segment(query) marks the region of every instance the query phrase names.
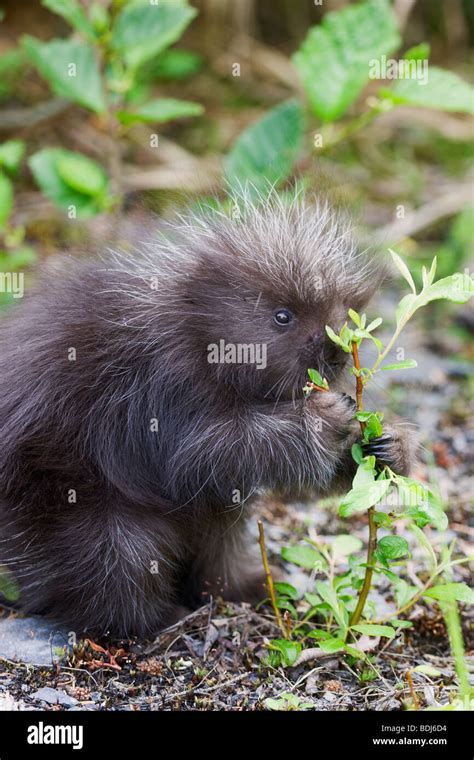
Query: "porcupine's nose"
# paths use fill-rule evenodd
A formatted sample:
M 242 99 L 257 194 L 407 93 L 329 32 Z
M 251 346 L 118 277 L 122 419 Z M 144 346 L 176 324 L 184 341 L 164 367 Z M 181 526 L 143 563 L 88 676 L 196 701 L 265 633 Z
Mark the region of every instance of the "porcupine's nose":
M 308 345 L 314 347 L 322 347 L 326 341 L 326 335 L 322 329 L 317 329 L 312 332 L 308 335 L 307 342 Z

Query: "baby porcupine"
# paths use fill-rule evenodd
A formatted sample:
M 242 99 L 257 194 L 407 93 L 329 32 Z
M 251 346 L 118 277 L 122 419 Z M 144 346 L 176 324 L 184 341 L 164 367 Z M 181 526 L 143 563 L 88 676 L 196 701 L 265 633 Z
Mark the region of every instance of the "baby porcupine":
M 299 198 L 287 205 L 271 193 L 265 205 L 246 204 L 240 218 L 233 219 L 217 212 L 178 220 L 167 237 L 146 245 L 134 255 L 111 255 L 98 262 L 69 260 L 38 281 L 33 292 L 0 326 L 1 375 L 0 380 L 0 562 L 11 569 L 20 585 L 22 606 L 26 611 L 49 614 L 83 632 L 150 635 L 174 619 L 179 609 L 199 604 L 204 593 L 221 592 L 228 598 L 250 600 L 264 596 L 262 577 L 248 558 L 244 527 L 252 502 L 264 488 L 301 498 L 307 493 L 326 494 L 348 487 L 355 470 L 349 449 L 359 435 L 350 398 L 335 391 L 346 356 L 325 337 L 326 323 L 338 330 L 349 308 L 361 308 L 381 282 L 367 255 L 359 253 L 346 224 L 325 203 L 308 204 Z M 407 472 L 413 447 L 402 431 L 389 426 L 377 453 L 400 472 Z M 318 369 L 331 384 L 331 391 L 301 398 L 309 367 Z

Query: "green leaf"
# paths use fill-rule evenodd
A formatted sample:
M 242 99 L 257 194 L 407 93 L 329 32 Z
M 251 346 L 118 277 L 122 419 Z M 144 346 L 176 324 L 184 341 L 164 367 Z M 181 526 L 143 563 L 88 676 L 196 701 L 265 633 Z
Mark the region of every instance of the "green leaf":
M 330 584 L 322 581 L 316 581 L 315 586 L 317 592 L 323 601 L 327 603 L 340 627 L 344 630 L 348 627 L 335 590 Z
M 408 542 L 404 538 L 397 536 L 385 536 L 378 541 L 377 550 L 383 559 L 387 560 L 395 560 L 407 555 L 409 552 Z
M 331 544 L 331 550 L 334 558 L 336 559 L 348 556 L 357 552 L 362 548 L 362 541 L 357 537 L 350 535 L 338 535 Z
M 352 489 L 343 499 L 339 509 L 339 513 L 341 517 L 346 518 L 356 513 L 364 511 L 379 502 L 387 493 L 392 483 L 388 480 L 376 481 L 373 484 Z
M 92 2 L 88 11 L 91 24 L 96 34 L 100 36 L 106 32 L 111 22 L 110 19 L 110 15 L 106 7 L 100 4 L 100 0 L 97 2 Z
M 159 79 L 170 80 L 183 80 L 190 77 L 199 72 L 202 67 L 203 61 L 202 57 L 194 52 L 188 50 L 172 48 L 163 52 L 157 59 L 151 61 L 140 70 L 140 79 L 151 80 Z
M 18 585 L 14 577 L 8 569 L 0 565 L 0 593 L 7 601 L 12 602 L 18 601 L 20 594 Z
M 416 78 L 398 79 L 392 88 L 382 90 L 382 96 L 396 104 L 406 104 L 446 111 L 470 113 L 474 113 L 474 90 L 468 83 L 452 72 L 435 66 L 430 66 L 428 72 L 428 81 L 424 83 L 423 79 Z
M 352 489 L 364 487 L 374 482 L 376 473 L 375 470 L 375 464 L 376 460 L 375 456 L 370 455 L 362 460 L 358 467 L 352 482 Z
M 284 639 L 272 639 L 268 647 L 279 652 L 281 656 L 283 665 L 286 666 L 291 666 L 297 659 L 301 651 L 302 646 L 299 642 L 295 642 Z
M 37 254 L 33 248 L 29 246 L 22 246 L 6 253 L 0 251 L 0 271 L 17 271 L 35 262 L 37 258 Z
M 362 462 L 364 458 L 364 454 L 361 445 L 358 443 L 352 445 L 351 450 L 351 454 L 354 461 L 358 464 Z
M 176 119 L 187 117 L 200 116 L 204 111 L 203 105 L 190 101 L 185 101 L 172 98 L 162 98 L 150 101 L 131 111 L 119 111 L 117 115 L 120 121 L 125 124 L 132 124 L 138 122 L 164 123 Z
M 391 625 L 395 627 L 395 628 L 402 629 L 412 628 L 413 626 L 413 622 L 405 620 L 398 619 L 393 617 L 390 621 Z
M 13 199 L 14 197 L 13 186 L 9 178 L 4 173 L 0 171 L 0 232 L 4 229 L 9 218 L 13 207 Z
M 26 58 L 24 51 L 20 49 L 13 49 L 0 56 L 0 100 L 8 97 L 13 93 L 24 71 Z
M 430 665 L 421 664 L 414 667 L 411 671 L 412 673 L 415 672 L 421 673 L 428 676 L 436 678 L 442 676 L 442 672 Z
M 357 312 L 352 309 L 348 309 L 348 315 L 352 320 L 358 327 L 362 327 L 361 317 L 360 316 Z
M 18 139 L 13 139 L 5 142 L 0 145 L 0 166 L 2 166 L 9 172 L 13 174 L 17 172 L 25 151 L 25 141 Z
M 24 36 L 22 40 L 22 45 L 42 76 L 47 80 L 55 94 L 75 102 L 97 113 L 103 113 L 105 109 L 105 102 L 102 87 L 100 73 L 93 48 L 88 44 L 77 39 L 55 40 L 48 43 L 42 43 L 30 36 Z
M 251 125 L 241 133 L 225 159 L 224 166 L 225 178 L 232 188 L 239 190 L 244 186 L 254 195 L 283 180 L 288 176 L 299 153 L 303 134 L 303 114 L 301 106 L 296 100 L 289 100 L 273 108 L 261 119 Z
M 417 539 L 419 544 L 424 550 L 427 556 L 428 560 L 428 565 L 431 572 L 437 568 L 437 560 L 436 555 L 432 546 L 428 538 L 419 527 L 415 524 L 411 524 L 409 527 Z
M 323 557 L 311 547 L 302 545 L 302 546 L 283 547 L 281 551 L 281 555 L 284 560 L 291 563 L 311 570 L 324 568 L 326 564 Z
M 336 344 L 340 346 L 345 352 L 352 350 L 347 347 L 345 343 L 342 341 L 341 337 L 336 334 L 330 326 L 326 325 L 325 328 L 326 333 L 331 340 Z
M 424 60 L 429 58 L 430 52 L 430 47 L 429 43 L 424 42 L 412 47 L 403 53 L 403 58 L 407 60 Z
M 369 417 L 364 420 L 365 424 L 364 435 L 364 441 L 368 441 L 372 439 L 372 438 L 376 438 L 382 435 L 383 430 L 380 417 L 377 413 L 371 413 Z
M 466 303 L 474 293 L 474 278 L 465 273 L 457 273 L 441 279 L 433 283 L 420 294 L 421 306 L 434 300 L 445 299 L 457 303 Z
M 391 249 L 389 249 L 392 259 L 400 273 L 408 283 L 414 295 L 416 295 L 416 289 L 414 281 L 410 271 L 406 264 L 403 260 L 396 252 Z
M 369 80 L 370 74 L 370 60 L 390 53 L 398 47 L 400 43 L 397 25 L 389 4 L 386 0 L 369 0 L 368 2 L 349 6 L 339 11 L 326 13 L 321 24 L 311 28 L 300 49 L 293 55 L 292 59 L 299 73 L 313 113 L 323 121 L 333 121 L 341 117 L 358 96 Z
M 407 359 L 409 360 L 405 360 L 395 363 L 391 364 L 383 365 L 379 369 L 387 371 L 398 370 L 403 369 L 414 368 L 418 366 L 416 361 L 412 359 Z
M 364 635 L 370 636 L 385 637 L 392 639 L 395 637 L 396 631 L 390 626 L 374 624 L 357 624 L 350 627 L 350 630 L 354 630 Z
M 328 389 L 328 384 L 326 379 L 322 377 L 318 371 L 314 369 L 308 369 L 308 375 L 312 383 L 319 387 L 323 388 Z
M 280 698 L 276 699 L 272 698 L 266 698 L 264 704 L 267 709 L 282 711 L 302 711 L 310 709 L 314 709 L 314 704 L 310 702 L 304 702 L 296 695 L 289 692 L 285 692 L 280 695 Z
M 101 195 L 106 191 L 107 185 L 107 177 L 101 166 L 91 159 L 78 153 L 68 153 L 57 157 L 56 166 L 60 178 L 70 187 L 79 192 L 92 197 Z
M 112 32 L 111 45 L 123 58 L 129 67 L 136 68 L 157 55 L 179 39 L 187 26 L 197 14 L 196 10 L 183 2 L 168 2 L 160 0 L 159 4 L 155 5 L 140 3 L 126 4 L 117 17 Z
M 320 649 L 327 653 L 331 653 L 339 651 L 344 650 L 344 639 L 340 637 L 333 637 L 320 641 Z
M 42 5 L 58 15 L 62 16 L 71 26 L 88 37 L 94 37 L 94 32 L 78 0 L 42 0 Z
M 59 207 L 67 210 L 72 206 L 74 206 L 77 217 L 89 217 L 99 213 L 103 208 L 103 199 L 99 197 L 93 197 L 78 191 L 73 188 L 63 180 L 58 171 L 58 161 L 65 157 L 75 157 L 79 155 L 60 148 L 46 148 L 31 156 L 28 163 L 35 179 L 42 191 Z
M 294 600 L 299 599 L 299 593 L 297 589 L 292 585 L 288 583 L 284 582 L 275 582 L 275 587 L 278 593 L 283 596 L 287 596 Z
M 383 319 L 379 317 L 375 319 L 365 328 L 367 333 L 369 333 L 381 325 L 383 321 Z
M 474 604 L 474 590 L 465 583 L 447 583 L 430 588 L 422 596 L 431 598 L 440 601 L 448 602 L 457 601 L 469 604 Z

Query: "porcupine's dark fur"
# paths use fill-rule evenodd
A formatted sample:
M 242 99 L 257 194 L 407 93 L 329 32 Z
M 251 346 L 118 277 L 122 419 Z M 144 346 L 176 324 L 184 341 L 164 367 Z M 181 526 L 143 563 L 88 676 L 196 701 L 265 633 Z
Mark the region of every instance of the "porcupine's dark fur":
M 245 599 L 262 594 L 261 580 L 246 556 L 245 517 L 261 489 L 275 489 L 289 496 L 334 492 L 348 485 L 355 469 L 349 451 L 358 434 L 351 405 L 340 392 L 315 393 L 304 403 L 300 400 L 308 366 L 317 368 L 336 389 L 344 355 L 325 338 L 324 325 L 340 326 L 348 309 L 363 307 L 381 281 L 367 254 L 359 253 L 346 224 L 324 203 L 308 205 L 299 198 L 287 206 L 272 193 L 263 205 L 246 204 L 238 220 L 216 213 L 178 220 L 166 237 L 147 244 L 134 256 L 110 254 L 100 261 L 65 260 L 39 279 L 34 291 L 0 326 L 0 534 L 0 561 L 13 571 L 21 587 L 21 604 L 26 611 L 50 614 L 81 632 L 148 635 L 173 620 L 181 606 L 193 606 L 204 592 L 221 591 L 230 598 Z M 268 367 L 259 370 L 255 364 L 208 363 L 208 346 L 222 339 L 231 344 L 266 344 Z M 407 470 L 413 449 L 402 429 L 387 428 L 384 457 L 402 472 Z M 288 326 L 276 325 L 273 315 L 284 307 L 295 316 Z

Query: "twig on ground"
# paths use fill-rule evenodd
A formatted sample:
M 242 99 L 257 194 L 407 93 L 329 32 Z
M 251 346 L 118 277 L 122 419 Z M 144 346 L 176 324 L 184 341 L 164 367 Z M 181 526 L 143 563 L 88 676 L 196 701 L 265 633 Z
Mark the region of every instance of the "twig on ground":
M 281 617 L 280 611 L 277 606 L 275 590 L 267 553 L 266 549 L 264 529 L 262 521 L 258 520 L 259 538 L 259 543 L 266 580 L 267 585 L 272 605 L 277 623 L 284 637 L 287 638 L 287 631 Z

